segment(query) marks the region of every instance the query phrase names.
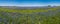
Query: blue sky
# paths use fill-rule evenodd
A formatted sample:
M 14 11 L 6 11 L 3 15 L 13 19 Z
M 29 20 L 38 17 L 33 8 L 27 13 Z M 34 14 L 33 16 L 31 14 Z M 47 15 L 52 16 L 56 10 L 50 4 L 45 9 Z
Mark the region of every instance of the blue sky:
M 44 6 L 51 5 L 54 6 L 52 5 L 60 6 L 60 0 L 0 0 L 0 6 Z

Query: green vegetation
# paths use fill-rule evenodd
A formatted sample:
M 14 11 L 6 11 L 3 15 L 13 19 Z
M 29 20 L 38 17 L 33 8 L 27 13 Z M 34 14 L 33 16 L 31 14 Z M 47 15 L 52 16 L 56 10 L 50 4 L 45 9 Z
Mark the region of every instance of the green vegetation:
M 0 24 L 60 24 L 60 9 L 58 8 L 51 8 L 43 9 L 45 8 L 39 9 L 31 9 L 33 10 L 29 9 L 23 10 L 12 9 L 4 8 L 0 8 Z

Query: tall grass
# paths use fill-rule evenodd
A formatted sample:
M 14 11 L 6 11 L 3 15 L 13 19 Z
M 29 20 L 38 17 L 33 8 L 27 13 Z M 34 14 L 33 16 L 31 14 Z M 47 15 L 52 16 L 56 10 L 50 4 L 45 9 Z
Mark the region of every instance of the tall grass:
M 58 9 L 55 8 L 54 9 L 51 8 L 51 9 L 35 9 L 35 10 L 30 10 L 30 9 L 28 10 L 28 9 L 27 10 L 5 9 L 5 8 L 0 8 L 0 24 L 60 24 L 60 19 L 59 18 L 60 18 L 60 11 L 58 11 Z M 55 15 L 54 14 L 52 15 L 53 12 L 56 12 Z M 52 13 L 50 14 L 50 10 Z M 57 12 L 56 12 L 57 11 Z

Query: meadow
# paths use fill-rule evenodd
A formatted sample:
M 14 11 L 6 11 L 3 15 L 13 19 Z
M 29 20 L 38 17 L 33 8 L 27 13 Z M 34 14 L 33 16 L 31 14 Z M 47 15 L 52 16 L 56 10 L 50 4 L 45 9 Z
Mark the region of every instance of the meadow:
M 53 8 L 43 8 L 31 9 L 18 9 L 20 10 L 16 9 L 12 9 L 4 8 L 0 8 L 0 24 L 60 24 L 60 8 L 59 7 L 55 7 Z

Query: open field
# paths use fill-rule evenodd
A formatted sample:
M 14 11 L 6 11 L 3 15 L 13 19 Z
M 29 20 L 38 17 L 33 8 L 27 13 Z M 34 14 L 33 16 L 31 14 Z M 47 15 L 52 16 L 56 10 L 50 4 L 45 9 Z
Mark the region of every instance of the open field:
M 43 8 L 31 9 L 18 9 L 20 10 L 14 9 L 2 8 L 0 8 L 0 24 L 60 24 L 60 8 L 58 7 L 56 8 Z

